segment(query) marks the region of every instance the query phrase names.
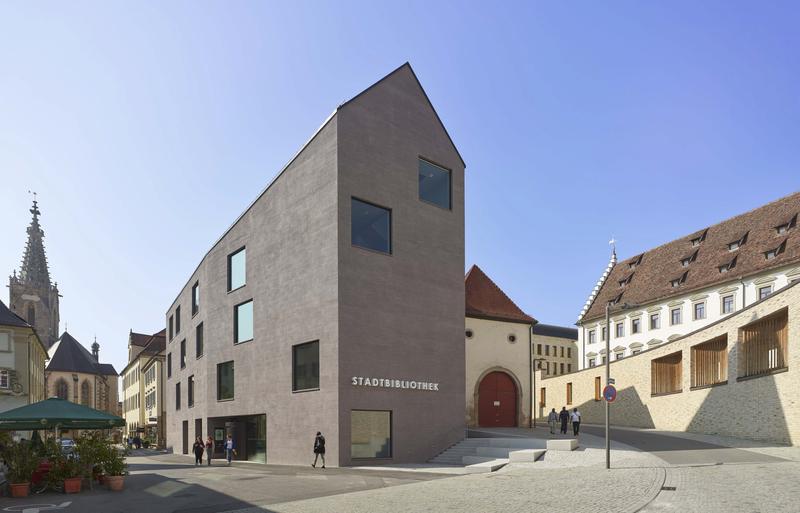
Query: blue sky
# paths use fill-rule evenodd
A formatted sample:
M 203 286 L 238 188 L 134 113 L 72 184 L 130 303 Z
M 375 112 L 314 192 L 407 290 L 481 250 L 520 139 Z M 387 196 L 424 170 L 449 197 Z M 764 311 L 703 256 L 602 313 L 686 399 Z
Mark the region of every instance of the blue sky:
M 624 258 L 800 189 L 800 30 L 800 8 L 793 2 L 557 2 L 491 3 L 439 2 L 17 2 L 0 3 L 0 179 L 4 242 L 0 245 L 0 272 L 10 275 L 21 259 L 29 218 L 30 190 L 38 190 L 51 272 L 62 290 L 62 325 L 87 346 L 96 334 L 103 359 L 123 368 L 128 329 L 152 333 L 163 326 L 164 312 L 206 250 L 336 107 L 405 61 L 410 61 L 466 161 L 466 267 L 477 262 L 524 310 L 545 323 L 572 324 L 609 257 L 608 239 L 613 235 Z

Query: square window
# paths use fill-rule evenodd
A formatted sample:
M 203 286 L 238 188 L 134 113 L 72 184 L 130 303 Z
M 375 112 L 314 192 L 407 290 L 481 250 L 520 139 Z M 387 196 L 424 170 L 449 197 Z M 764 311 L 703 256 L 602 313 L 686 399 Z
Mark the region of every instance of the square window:
M 236 344 L 249 341 L 253 339 L 253 301 L 251 300 L 234 307 L 234 343 Z
M 772 291 L 772 285 L 767 285 L 769 286 L 760 287 L 758 290 L 758 294 L 759 300 L 764 299 L 770 295 L 771 295 Z
M 351 198 L 351 243 L 355 246 L 389 254 L 392 252 L 391 239 L 391 210 L 353 198 Z
M 246 283 L 246 249 L 244 247 L 228 256 L 228 292 L 244 286 Z
M 641 320 L 637 318 L 631 320 L 631 332 L 632 334 L 636 334 L 640 332 L 640 330 Z
M 445 209 L 451 209 L 451 171 L 419 158 L 419 198 L 424 201 L 431 203 Z
M 234 399 L 234 362 L 232 361 L 217 364 L 217 401 Z
M 682 311 L 680 307 L 676 308 L 671 309 L 671 325 L 676 325 L 681 324 L 682 320 Z
M 392 457 L 392 415 L 390 411 L 351 410 L 351 459 L 375 459 Z
M 660 327 L 660 313 L 654 313 L 650 315 L 650 329 L 652 330 L 661 328 Z
M 202 357 L 204 350 L 204 343 L 203 336 L 204 338 L 203 327 L 203 323 L 201 323 L 196 326 L 196 358 Z
M 196 282 L 192 288 L 192 315 L 194 315 L 199 311 L 200 297 L 199 282 Z
M 722 298 L 722 313 L 725 314 L 732 313 L 734 309 L 734 295 L 729 295 Z
M 694 320 L 700 320 L 705 319 L 706 315 L 705 310 L 705 302 L 698 302 L 693 305 L 694 315 Z
M 292 346 L 293 391 L 319 389 L 319 341 L 314 341 L 298 345 Z
M 596 365 L 596 359 L 594 358 L 589 358 L 588 361 L 588 366 L 591 367 L 595 367 Z

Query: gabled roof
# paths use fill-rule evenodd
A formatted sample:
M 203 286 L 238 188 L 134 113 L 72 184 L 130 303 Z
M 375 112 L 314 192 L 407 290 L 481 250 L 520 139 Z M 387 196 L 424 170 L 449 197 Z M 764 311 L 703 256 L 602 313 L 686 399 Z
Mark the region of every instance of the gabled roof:
M 533 334 L 567 339 L 572 340 L 578 340 L 578 329 L 572 328 L 538 323 L 533 326 Z
M 476 265 L 473 265 L 465 277 L 465 313 L 467 317 L 471 317 L 529 324 L 537 323 L 535 319 L 525 313 Z
M 162 329 L 162 330 L 149 336 L 141 351 L 123 368 L 120 374 L 124 375 L 125 373 L 133 363 L 142 358 L 148 357 L 148 360 L 164 351 L 166 347 L 166 329 Z M 140 369 L 144 369 L 141 366 Z
M 9 309 L 7 307 L 1 300 L 0 302 L 0 326 L 25 327 L 32 328 L 27 322 Z
M 117 376 L 117 373 L 111 364 L 102 364 L 95 361 L 91 353 L 74 338 L 66 330 L 48 351 L 50 359 L 46 369 L 48 371 L 80 372 L 82 373 Z
M 616 264 L 580 322 L 584 322 L 602 317 L 606 303 L 616 299 L 618 303 L 644 305 L 712 286 L 730 282 L 749 276 L 800 262 L 800 227 L 797 223 L 800 212 L 800 191 L 768 204 L 680 238 Z M 765 254 L 776 249 L 778 254 L 768 260 Z M 626 283 L 622 283 L 632 272 L 634 276 Z M 739 244 L 738 248 L 731 250 L 731 243 Z M 690 261 L 681 263 L 691 255 Z
M 150 340 L 152 335 L 134 332 L 130 331 L 129 344 L 135 346 L 143 347 L 147 345 Z

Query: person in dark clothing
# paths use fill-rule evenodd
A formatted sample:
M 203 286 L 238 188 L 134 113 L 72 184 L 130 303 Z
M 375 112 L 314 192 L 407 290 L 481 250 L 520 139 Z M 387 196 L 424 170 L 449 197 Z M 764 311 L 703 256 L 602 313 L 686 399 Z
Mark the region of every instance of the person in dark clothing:
M 193 450 L 195 457 L 195 466 L 202 465 L 202 461 L 205 445 L 201 437 L 197 437 L 195 441 L 193 446 Z
M 325 469 L 325 439 L 321 432 L 317 432 L 315 437 L 313 449 L 315 456 L 314 462 L 312 463 L 312 467 L 316 468 L 316 464 L 319 457 L 321 457 L 322 462 L 322 466 L 321 468 Z
M 213 454 L 214 446 L 214 439 L 209 435 L 206 441 L 205 446 L 206 453 L 207 457 L 207 463 L 210 467 Z
M 561 423 L 561 427 L 560 430 L 562 434 L 567 434 L 567 427 L 570 415 L 566 407 L 562 407 L 562 409 L 559 415 L 559 419 Z

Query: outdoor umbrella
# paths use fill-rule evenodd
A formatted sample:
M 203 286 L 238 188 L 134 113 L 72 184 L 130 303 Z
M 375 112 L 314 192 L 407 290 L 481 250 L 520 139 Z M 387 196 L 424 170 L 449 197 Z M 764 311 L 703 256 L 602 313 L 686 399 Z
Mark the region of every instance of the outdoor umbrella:
M 51 398 L 49 399 L 0 413 L 0 431 L 21 430 L 34 430 L 51 429 L 57 427 L 61 429 L 106 429 L 125 425 L 124 419 L 114 415 L 59 398 Z

